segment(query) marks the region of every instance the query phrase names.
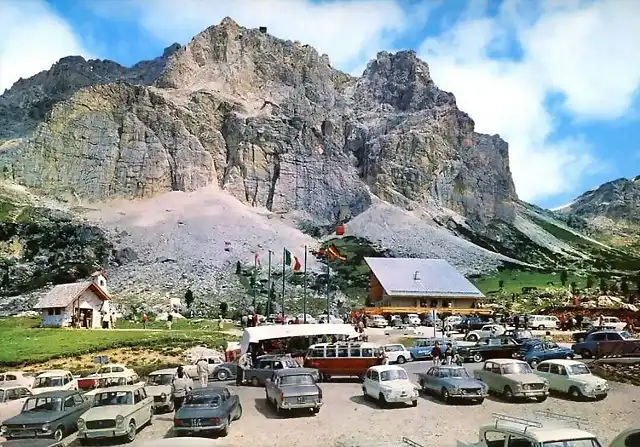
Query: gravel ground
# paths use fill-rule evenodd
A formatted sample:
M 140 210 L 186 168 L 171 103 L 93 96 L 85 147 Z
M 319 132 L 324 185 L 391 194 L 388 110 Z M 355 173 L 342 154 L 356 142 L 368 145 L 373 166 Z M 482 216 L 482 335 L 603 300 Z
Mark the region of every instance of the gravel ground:
M 640 387 L 614 383 L 608 397 L 602 402 L 575 402 L 553 396 L 543 403 L 506 403 L 494 398 L 489 398 L 480 406 L 465 405 L 449 406 L 430 396 L 422 396 L 417 408 L 405 407 L 382 409 L 362 398 L 360 385 L 356 382 L 346 381 L 322 384 L 325 406 L 318 415 L 306 414 L 279 417 L 265 404 L 263 388 L 240 387 L 230 386 L 231 391 L 239 393 L 243 406 L 243 417 L 232 424 L 230 436 L 215 441 L 215 445 L 238 446 L 332 446 L 340 443 L 366 445 L 382 441 L 396 442 L 405 436 L 423 445 L 436 446 L 455 446 L 456 440 L 475 441 L 478 435 L 478 428 L 491 421 L 491 414 L 495 412 L 513 414 L 523 417 L 532 416 L 535 410 L 545 410 L 588 418 L 593 421 L 593 426 L 587 429 L 595 434 L 607 445 L 621 431 L 640 419 Z M 141 446 L 147 441 L 171 436 L 172 414 L 156 415 L 153 425 L 144 428 L 132 446 Z M 425 370 L 432 362 L 415 362 L 404 365 L 410 374 Z M 481 364 L 467 364 L 467 369 L 471 372 Z

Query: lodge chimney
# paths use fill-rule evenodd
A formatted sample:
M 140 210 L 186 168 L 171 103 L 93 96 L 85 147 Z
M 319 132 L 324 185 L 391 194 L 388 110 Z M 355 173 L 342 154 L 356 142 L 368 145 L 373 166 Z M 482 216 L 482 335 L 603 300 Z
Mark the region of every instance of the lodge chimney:
M 267 32 L 267 28 L 266 26 L 263 26 L 259 27 L 259 32 L 263 34 L 266 34 Z

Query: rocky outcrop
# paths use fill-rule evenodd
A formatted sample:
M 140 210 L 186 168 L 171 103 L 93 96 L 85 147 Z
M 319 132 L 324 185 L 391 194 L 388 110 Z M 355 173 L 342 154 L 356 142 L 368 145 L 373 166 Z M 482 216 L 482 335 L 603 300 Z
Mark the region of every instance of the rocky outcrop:
M 115 197 L 147 197 L 171 190 L 191 191 L 213 183 L 251 206 L 263 206 L 274 212 L 302 211 L 318 221 L 334 221 L 340 213 L 355 216 L 369 207 L 372 193 L 389 202 L 410 209 L 416 206 L 443 207 L 461 214 L 479 229 L 493 219 L 510 221 L 514 218 L 513 201 L 516 196 L 508 165 L 507 144 L 498 137 L 474 133 L 474 121 L 456 107 L 454 95 L 439 90 L 430 77 L 428 67 L 412 52 L 380 53 L 358 79 L 331 68 L 328 58 L 307 45 L 278 39 L 254 29 L 245 29 L 229 19 L 198 34 L 186 47 L 173 47 L 157 60 L 126 69 L 113 63 L 67 58 L 29 80 L 22 80 L 0 98 L 0 115 L 9 129 L 0 135 L 0 174 L 10 180 L 58 197 L 100 200 Z M 12 115 L 18 104 L 28 103 L 33 111 L 40 102 L 47 105 L 28 119 Z

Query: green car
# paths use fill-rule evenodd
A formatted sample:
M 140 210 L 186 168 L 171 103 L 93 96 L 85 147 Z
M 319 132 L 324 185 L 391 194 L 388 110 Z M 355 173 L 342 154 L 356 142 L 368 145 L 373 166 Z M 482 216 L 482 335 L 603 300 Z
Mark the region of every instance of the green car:
M 549 392 L 549 384 L 547 380 L 535 374 L 529 365 L 524 361 L 513 359 L 493 359 L 485 362 L 483 368 L 474 372 L 475 378 L 485 383 L 489 389 L 489 391 L 502 396 L 507 401 L 511 401 L 518 398 L 525 399 L 535 399 L 539 402 L 543 402 L 548 398 Z

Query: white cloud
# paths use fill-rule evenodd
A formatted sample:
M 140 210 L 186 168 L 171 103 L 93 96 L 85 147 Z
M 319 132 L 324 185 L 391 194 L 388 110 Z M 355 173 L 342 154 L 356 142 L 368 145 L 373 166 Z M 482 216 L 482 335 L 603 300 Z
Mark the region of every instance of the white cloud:
M 83 48 L 70 26 L 43 1 L 37 0 L 27 1 L 0 1 L 0 77 L 0 94 L 21 77 L 27 78 L 43 70 L 47 69 L 60 58 L 69 55 L 84 55 L 88 54 Z
M 396 36 L 409 29 L 413 23 L 425 23 L 429 8 L 420 3 L 409 15 L 400 7 L 400 3 L 392 0 L 372 0 L 332 1 L 318 3 L 307 0 L 252 0 L 222 1 L 200 0 L 158 0 L 151 2 L 144 0 L 129 0 L 127 9 L 123 9 L 121 0 L 118 10 L 134 17 L 145 30 L 165 44 L 176 42 L 186 43 L 197 33 L 229 16 L 241 25 L 250 28 L 267 26 L 270 33 L 280 38 L 295 40 L 314 46 L 319 52 L 328 54 L 335 66 L 351 71 L 359 68 L 379 51 L 390 46 Z M 119 11 L 105 11 L 98 1 L 95 6 L 104 14 L 116 15 Z
M 623 0 L 604 0 L 600 3 L 565 2 L 560 9 L 557 2 L 544 3 L 535 17 L 519 14 L 527 3 L 507 2 L 495 18 L 478 17 L 477 11 L 456 24 L 448 33 L 424 41 L 419 53 L 432 67 L 431 73 L 439 87 L 454 92 L 460 107 L 473 117 L 480 132 L 499 134 L 510 143 L 510 163 L 518 193 L 523 200 L 534 200 L 576 190 L 583 175 L 599 169 L 599 163 L 592 154 L 588 143 L 578 138 L 552 140 L 557 124 L 545 103 L 550 94 L 558 93 L 564 96 L 563 107 L 578 119 L 614 119 L 629 111 L 640 80 L 640 62 L 633 49 L 634 42 L 640 41 L 640 26 L 636 2 Z M 505 50 L 505 46 L 515 42 L 522 48 L 523 58 L 517 61 L 498 59 L 491 55 Z

